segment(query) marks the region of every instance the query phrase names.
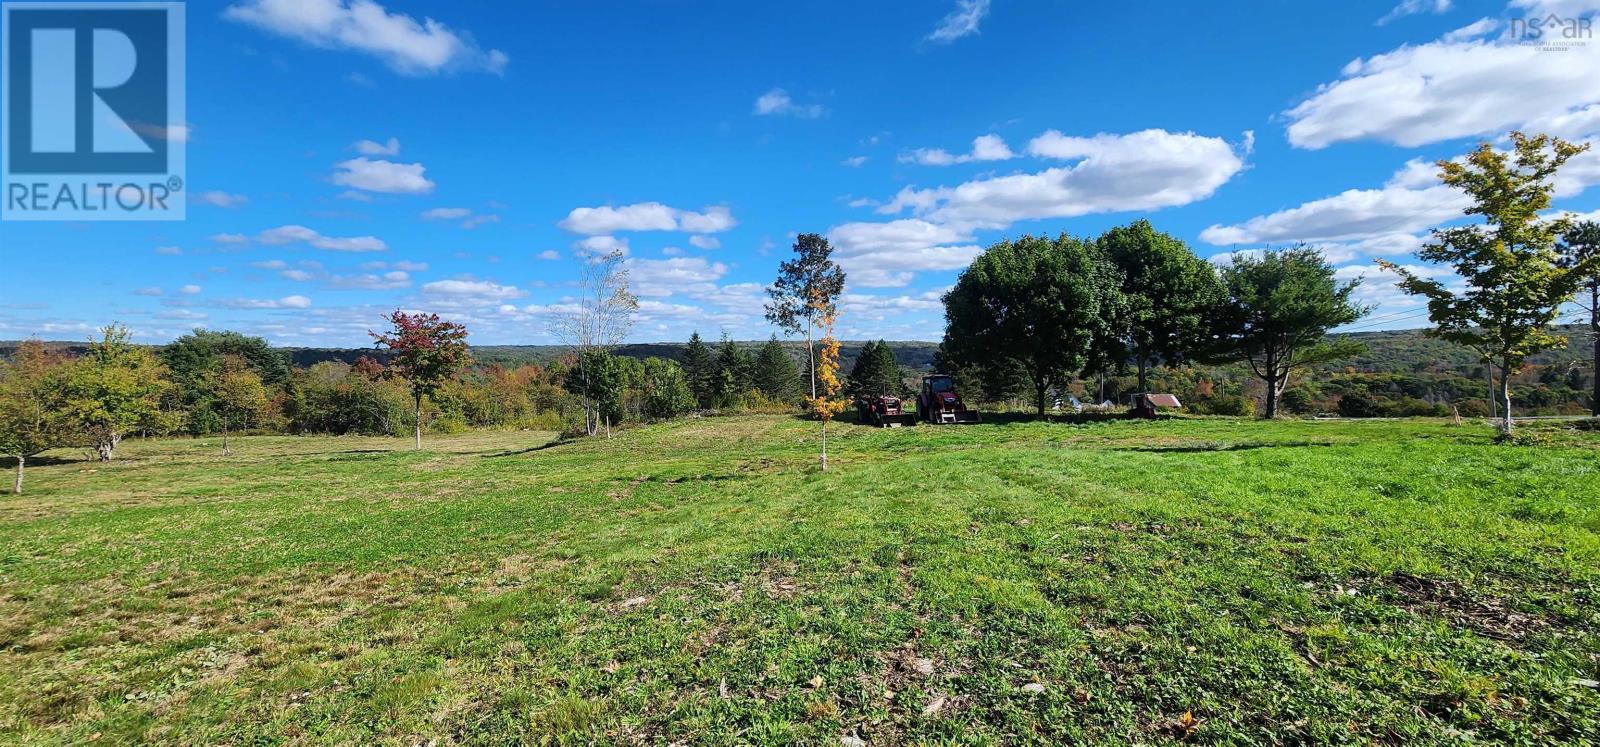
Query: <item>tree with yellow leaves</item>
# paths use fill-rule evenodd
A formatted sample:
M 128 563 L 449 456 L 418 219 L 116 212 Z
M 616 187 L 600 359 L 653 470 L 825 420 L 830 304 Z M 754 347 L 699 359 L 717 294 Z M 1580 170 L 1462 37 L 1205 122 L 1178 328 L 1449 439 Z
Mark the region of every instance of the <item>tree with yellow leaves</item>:
M 841 399 L 835 399 L 841 388 L 839 376 L 840 343 L 834 336 L 834 327 L 838 312 L 836 306 L 823 294 L 814 292 L 809 304 L 824 334 L 816 360 L 815 372 L 816 386 L 815 394 L 807 399 L 808 409 L 821 420 L 821 449 L 820 462 L 822 471 L 827 471 L 827 427 L 832 417 L 842 411 L 847 404 Z

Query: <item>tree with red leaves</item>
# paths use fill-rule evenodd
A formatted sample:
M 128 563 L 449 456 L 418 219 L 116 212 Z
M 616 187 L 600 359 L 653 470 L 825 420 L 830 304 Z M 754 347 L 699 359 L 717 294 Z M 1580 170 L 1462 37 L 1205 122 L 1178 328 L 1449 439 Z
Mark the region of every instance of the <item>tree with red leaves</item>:
M 392 331 L 384 334 L 369 331 L 377 346 L 387 348 L 390 353 L 385 375 L 401 377 L 409 383 L 414 403 L 416 449 L 421 449 L 421 408 L 423 396 L 433 393 L 446 381 L 457 375 L 471 360 L 466 342 L 467 330 L 463 325 L 442 320 L 437 314 L 408 314 L 397 309 L 385 319 L 392 324 Z

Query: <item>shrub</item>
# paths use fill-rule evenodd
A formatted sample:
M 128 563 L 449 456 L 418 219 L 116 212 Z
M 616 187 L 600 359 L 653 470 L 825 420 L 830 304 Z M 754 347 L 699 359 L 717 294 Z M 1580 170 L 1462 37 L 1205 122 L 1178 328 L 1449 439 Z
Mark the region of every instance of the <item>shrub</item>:
M 1246 417 L 1253 416 L 1256 411 L 1256 404 L 1254 399 L 1240 395 L 1232 394 L 1216 394 L 1206 399 L 1190 404 L 1190 410 L 1196 414 Z

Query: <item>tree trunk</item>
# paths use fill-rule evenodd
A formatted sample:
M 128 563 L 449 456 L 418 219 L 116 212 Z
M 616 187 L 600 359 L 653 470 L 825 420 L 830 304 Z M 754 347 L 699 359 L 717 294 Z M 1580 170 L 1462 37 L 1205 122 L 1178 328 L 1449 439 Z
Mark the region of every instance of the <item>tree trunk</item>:
M 1048 389 L 1048 383 L 1043 381 L 1035 381 L 1036 399 L 1035 398 L 1036 407 L 1036 416 L 1041 419 L 1045 418 L 1046 410 L 1046 400 Z
M 1487 398 L 1489 402 L 1490 416 L 1491 420 L 1498 419 L 1498 398 L 1496 390 L 1494 374 L 1494 365 L 1492 361 L 1485 360 L 1485 364 L 1488 389 Z
M 1509 361 L 1505 365 L 1501 365 L 1500 396 L 1504 414 L 1502 432 L 1509 437 L 1513 433 L 1514 426 L 1511 404 L 1510 373 Z
M 1277 355 L 1269 352 L 1266 358 L 1265 371 L 1267 375 L 1263 379 L 1266 384 L 1266 398 L 1265 403 L 1266 407 L 1265 418 L 1274 420 L 1277 416 L 1277 409 L 1279 389 L 1279 382 L 1286 377 L 1278 372 L 1280 363 Z
M 104 462 L 109 462 L 113 459 L 115 449 L 120 440 L 121 435 L 113 433 L 96 445 L 96 449 L 99 461 Z
M 827 420 L 824 416 L 822 420 L 821 431 L 821 441 L 820 464 L 822 472 L 826 472 L 828 468 L 827 451 Z
M 421 438 L 421 401 L 422 397 L 419 393 L 414 396 L 414 418 L 415 416 L 414 428 L 415 450 L 420 450 L 422 445 Z
M 14 494 L 21 495 L 23 491 L 24 473 L 26 456 L 18 453 L 16 470 L 14 478 L 13 489 Z
M 815 363 L 811 328 L 808 321 L 806 338 L 807 340 L 808 362 L 808 368 L 811 387 L 811 396 L 813 400 L 817 397 L 817 392 Z
M 1146 353 L 1141 349 L 1138 354 L 1138 385 L 1140 393 L 1148 393 L 1147 376 L 1148 361 Z
M 1593 345 L 1593 366 L 1591 372 L 1592 385 L 1591 400 L 1591 414 L 1595 417 L 1600 418 L 1600 282 L 1591 282 L 1590 287 L 1591 294 L 1590 317 L 1591 334 Z

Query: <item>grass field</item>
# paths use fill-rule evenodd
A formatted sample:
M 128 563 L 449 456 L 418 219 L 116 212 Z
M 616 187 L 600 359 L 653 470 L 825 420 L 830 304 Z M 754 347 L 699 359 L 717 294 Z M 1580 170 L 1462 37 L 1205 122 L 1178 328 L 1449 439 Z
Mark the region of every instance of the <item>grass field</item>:
M 68 453 L 29 472 L 30 495 L 0 498 L 0 742 L 385 743 L 868 743 L 1463 742 L 1594 743 L 1600 729 L 1600 434 L 1557 433 L 1546 448 L 1494 446 L 1487 428 L 1439 423 L 1186 420 L 1085 425 L 1026 423 L 884 431 L 838 426 L 829 473 L 815 470 L 815 425 L 782 416 L 692 420 L 623 432 L 613 438 L 552 445 L 550 434 L 484 433 L 433 439 L 418 453 L 397 439 L 268 437 L 238 439 L 228 460 L 215 440 L 127 441 L 117 462 L 100 466 Z

